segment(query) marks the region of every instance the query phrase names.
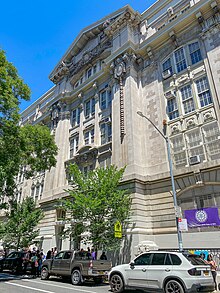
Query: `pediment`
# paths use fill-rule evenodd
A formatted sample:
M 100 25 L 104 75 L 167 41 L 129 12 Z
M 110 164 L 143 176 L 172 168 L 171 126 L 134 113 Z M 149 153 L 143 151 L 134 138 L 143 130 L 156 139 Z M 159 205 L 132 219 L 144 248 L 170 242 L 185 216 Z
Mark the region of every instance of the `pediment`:
M 87 27 L 81 31 L 69 48 L 66 53 L 55 68 L 51 73 L 49 77 L 55 84 L 65 76 L 72 76 L 78 72 L 83 67 L 88 64 L 95 58 L 103 53 L 107 49 L 111 47 L 111 37 L 109 33 L 115 26 L 114 23 L 117 23 L 117 19 L 122 24 L 121 18 L 124 14 L 125 18 L 129 15 L 137 14 L 128 4 L 126 6 L 109 15 L 97 22 Z

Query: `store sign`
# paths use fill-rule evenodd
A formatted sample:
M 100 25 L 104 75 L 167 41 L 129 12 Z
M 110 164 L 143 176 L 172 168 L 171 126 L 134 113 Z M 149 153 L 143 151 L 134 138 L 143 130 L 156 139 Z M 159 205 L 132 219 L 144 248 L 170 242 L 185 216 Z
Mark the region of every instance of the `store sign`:
M 192 209 L 194 210 L 185 210 L 185 217 L 187 220 L 189 229 L 190 228 L 206 226 L 220 226 L 220 221 L 218 213 L 218 208 L 216 207 L 212 207 L 214 208 Z

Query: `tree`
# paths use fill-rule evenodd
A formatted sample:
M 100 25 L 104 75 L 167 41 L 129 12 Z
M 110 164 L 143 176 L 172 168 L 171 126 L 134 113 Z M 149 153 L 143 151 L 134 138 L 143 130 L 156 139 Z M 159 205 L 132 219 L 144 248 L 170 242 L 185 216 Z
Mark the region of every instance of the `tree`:
M 12 64 L 7 61 L 4 51 L 0 50 L 0 196 L 5 196 L 13 200 L 16 187 L 15 178 L 18 174 L 21 166 L 26 166 L 26 170 L 24 174 L 26 178 L 33 176 L 35 172 L 42 171 L 49 169 L 56 164 L 56 160 L 57 148 L 48 128 L 46 126 L 38 125 L 26 125 L 22 127 L 19 126 L 20 116 L 19 111 L 19 107 L 21 100 L 29 100 L 30 96 L 30 90 L 28 87 L 18 75 L 16 68 Z
M 11 211 L 6 214 L 5 221 L 0 222 L 0 238 L 3 244 L 3 248 L 15 249 L 17 250 L 24 247 L 28 247 L 39 234 L 39 229 L 36 229 L 36 227 L 39 222 L 43 217 L 43 213 L 41 209 L 37 208 L 35 202 L 31 197 L 27 197 L 21 203 L 13 202 L 11 207 Z
M 74 164 L 69 166 L 68 172 L 73 178 L 73 184 L 71 189 L 67 190 L 69 194 L 69 198 L 62 200 L 61 205 L 64 210 L 66 210 L 66 214 L 70 213 L 70 218 L 65 218 L 72 223 L 68 229 L 63 233 L 66 235 L 71 235 L 71 239 L 79 240 L 80 236 L 83 232 L 88 232 L 88 236 L 87 240 L 90 240 L 97 249 L 106 249 L 110 250 L 119 247 L 121 239 L 115 238 L 114 235 L 114 225 L 116 221 L 120 221 L 124 229 L 125 228 L 130 212 L 130 207 L 131 203 L 130 196 L 127 191 L 119 187 L 125 168 L 118 170 L 114 165 L 106 168 L 98 168 L 85 174 L 81 172 L 76 164 Z

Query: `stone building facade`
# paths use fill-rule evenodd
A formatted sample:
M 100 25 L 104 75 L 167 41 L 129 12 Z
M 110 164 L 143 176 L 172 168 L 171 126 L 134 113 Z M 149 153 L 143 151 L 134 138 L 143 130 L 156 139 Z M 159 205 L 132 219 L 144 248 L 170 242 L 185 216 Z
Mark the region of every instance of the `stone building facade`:
M 55 208 L 56 200 L 67 195 L 64 190 L 68 188 L 66 172 L 66 164 L 76 162 L 84 172 L 99 167 L 114 164 L 120 167 L 127 165 L 122 184 L 131 191 L 132 201 L 132 224 L 126 233 L 125 247 L 132 257 L 136 252 L 136 247 L 141 241 L 152 240 L 161 248 L 165 249 L 178 247 L 172 189 L 165 141 L 151 123 L 136 114 L 140 111 L 150 119 L 159 129 L 163 129 L 163 119 L 167 120 L 167 131 L 171 144 L 172 159 L 178 203 L 183 212 L 188 209 L 220 206 L 220 135 L 219 128 L 220 110 L 220 24 L 219 1 L 195 0 L 162 0 L 157 2 L 141 14 L 126 6 L 82 30 L 49 76 L 55 85 L 23 112 L 21 124 L 30 123 L 43 123 L 49 126 L 59 149 L 56 167 L 28 181 L 24 181 L 21 174 L 18 178 L 18 200 L 31 194 L 43 209 L 45 216 L 40 225 L 40 234 L 38 238 L 45 250 L 55 246 L 59 248 L 69 248 L 73 243 L 69 240 L 61 241 L 58 234 L 66 224 L 60 220 L 62 211 Z M 219 248 L 220 231 L 218 226 L 202 228 L 192 228 L 183 234 L 183 248 Z

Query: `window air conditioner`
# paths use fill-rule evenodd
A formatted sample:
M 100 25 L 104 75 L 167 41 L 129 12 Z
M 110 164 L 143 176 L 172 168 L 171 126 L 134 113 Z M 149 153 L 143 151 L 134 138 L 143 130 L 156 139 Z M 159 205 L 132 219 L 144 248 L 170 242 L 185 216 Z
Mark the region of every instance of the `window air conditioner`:
M 169 91 L 168 91 L 165 93 L 165 97 L 168 98 L 176 97 L 175 92 L 176 91 L 171 90 Z
M 189 164 L 192 165 L 198 164 L 202 161 L 201 160 L 199 155 L 197 155 L 189 157 Z
M 167 79 L 168 78 L 172 75 L 171 70 L 168 69 L 164 71 L 163 70 L 162 75 L 163 79 Z

